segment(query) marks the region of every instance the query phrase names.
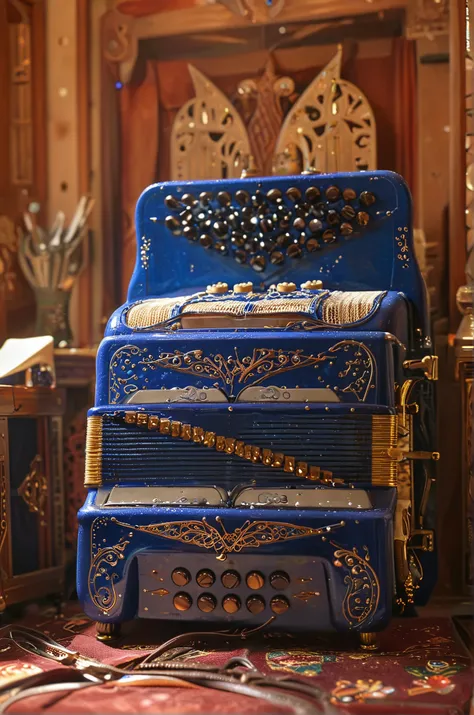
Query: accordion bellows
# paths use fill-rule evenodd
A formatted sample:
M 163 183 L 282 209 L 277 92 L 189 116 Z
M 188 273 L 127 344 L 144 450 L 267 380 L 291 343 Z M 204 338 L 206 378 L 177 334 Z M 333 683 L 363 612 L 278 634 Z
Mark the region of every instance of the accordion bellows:
M 379 305 L 384 293 L 380 291 L 306 291 L 302 290 L 289 294 L 281 294 L 275 291 L 261 294 L 248 294 L 244 296 L 230 292 L 224 296 L 220 295 L 214 297 L 200 293 L 189 296 L 150 299 L 132 305 L 127 312 L 126 319 L 127 326 L 133 329 L 145 329 L 158 326 L 182 315 L 198 314 L 235 316 L 235 317 L 296 314 L 321 320 L 330 325 L 342 325 L 355 323 L 369 316 Z

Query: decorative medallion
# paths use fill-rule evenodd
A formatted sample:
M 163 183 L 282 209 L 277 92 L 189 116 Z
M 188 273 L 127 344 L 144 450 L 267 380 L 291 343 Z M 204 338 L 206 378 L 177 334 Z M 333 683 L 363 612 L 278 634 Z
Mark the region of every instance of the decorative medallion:
M 267 666 L 273 670 L 289 672 L 298 675 L 309 677 L 317 676 L 322 672 L 324 663 L 333 663 L 338 662 L 339 658 L 335 655 L 330 655 L 299 649 L 286 651 L 280 650 L 268 652 L 265 657 Z
M 48 493 L 48 481 L 42 470 L 42 456 L 36 455 L 30 465 L 30 470 L 18 488 L 18 493 L 27 505 L 30 512 L 38 513 L 40 516 L 44 516 L 44 510 Z
M 405 670 L 412 675 L 416 675 L 417 679 L 413 681 L 413 687 L 407 691 L 409 696 L 413 696 L 422 695 L 428 693 L 435 693 L 439 695 L 446 695 L 451 693 L 455 689 L 456 684 L 452 682 L 450 677 L 456 674 L 467 667 L 465 664 L 449 664 L 447 661 L 429 660 L 425 667 L 406 667 Z
M 330 543 L 337 549 L 334 553 L 334 566 L 347 570 L 347 575 L 343 578 L 347 588 L 343 603 L 343 614 L 350 628 L 361 625 L 371 618 L 378 606 L 380 595 L 380 586 L 378 577 L 369 562 L 370 558 L 368 547 L 364 546 L 365 558 L 359 555 L 356 547 L 351 550 L 342 548 L 333 542 Z

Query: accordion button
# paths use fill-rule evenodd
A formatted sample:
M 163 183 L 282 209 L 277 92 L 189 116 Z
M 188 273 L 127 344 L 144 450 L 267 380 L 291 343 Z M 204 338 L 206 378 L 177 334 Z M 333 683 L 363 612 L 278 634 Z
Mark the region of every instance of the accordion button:
M 309 223 L 309 228 L 312 233 L 316 233 L 322 230 L 323 226 L 322 222 L 318 219 L 312 219 Z
M 250 260 L 250 264 L 255 271 L 260 272 L 264 271 L 266 266 L 266 260 L 264 256 L 262 255 L 256 255 Z
M 351 206 L 347 204 L 341 210 L 341 214 L 345 219 L 350 220 L 354 219 L 356 213 L 355 209 Z
M 192 604 L 192 600 L 190 596 L 186 593 L 177 593 L 173 599 L 173 603 L 175 608 L 180 611 L 188 611 Z
M 191 207 L 196 206 L 197 202 L 195 198 L 192 194 L 188 193 L 182 195 L 182 202 L 187 206 Z
M 321 246 L 320 245 L 319 241 L 315 238 L 310 238 L 306 243 L 306 250 L 311 253 L 319 250 Z
M 197 605 L 199 609 L 203 612 L 207 613 L 211 612 L 215 609 L 216 605 L 216 600 L 212 594 L 203 594 L 197 598 Z
M 340 222 L 340 218 L 338 213 L 334 210 L 329 210 L 327 214 L 327 220 L 330 225 L 336 225 Z
M 311 203 L 315 203 L 320 197 L 320 192 L 318 188 L 313 186 L 309 186 L 305 193 L 305 197 L 307 201 Z
M 246 604 L 248 611 L 254 615 L 260 614 L 265 608 L 265 603 L 264 599 L 259 596 L 252 596 L 247 599 Z
M 319 290 L 323 288 L 323 284 L 321 280 L 309 280 L 301 284 L 301 289 L 306 290 Z
M 282 194 L 280 190 L 276 188 L 272 189 L 270 189 L 267 193 L 267 198 L 270 202 L 275 203 L 281 200 L 282 196 Z
M 237 250 L 234 254 L 234 258 L 236 262 L 240 264 L 244 264 L 246 262 L 247 258 L 247 254 L 242 250 Z
M 242 190 L 238 190 L 236 193 L 235 197 L 239 204 L 243 206 L 249 202 L 250 198 L 249 194 L 246 191 Z
M 252 291 L 253 289 L 253 283 L 251 282 L 242 282 L 244 283 L 239 283 L 234 285 L 233 289 L 235 294 L 236 293 L 247 293 Z
M 281 614 L 285 612 L 289 609 L 290 605 L 288 601 L 285 597 L 281 596 L 276 596 L 271 599 L 270 606 L 272 611 L 277 614 Z
M 235 571 L 229 570 L 223 573 L 221 577 L 222 584 L 226 588 L 231 589 L 235 588 L 239 586 L 241 581 L 239 573 Z
M 293 221 L 293 226 L 296 230 L 300 231 L 304 231 L 305 227 L 305 222 L 303 218 L 302 217 L 298 217 Z
M 330 186 L 326 191 L 326 198 L 331 202 L 335 202 L 339 199 L 340 195 L 340 191 L 338 187 L 336 186 Z
M 231 203 L 231 197 L 229 193 L 225 191 L 222 191 L 217 194 L 217 199 L 219 203 L 223 206 L 229 206 Z
M 196 580 L 199 586 L 203 588 L 210 588 L 214 584 L 215 580 L 215 576 L 213 572 L 208 570 L 202 570 L 197 573 Z
M 375 203 L 376 199 L 375 195 L 372 193 L 368 191 L 363 191 L 360 195 L 360 201 L 363 205 L 368 206 L 370 206 Z
M 353 232 L 353 228 L 351 224 L 346 222 L 343 222 L 340 227 L 340 231 L 341 235 L 346 236 L 350 236 Z
M 296 290 L 296 286 L 295 283 L 291 282 L 283 282 L 277 284 L 277 291 L 280 293 L 290 293 Z
M 169 216 L 165 218 L 165 225 L 173 234 L 178 235 L 181 233 L 182 229 L 181 225 L 177 218 L 176 218 L 172 216 Z
M 290 258 L 295 259 L 300 258 L 302 254 L 302 250 L 298 245 L 294 244 L 291 244 L 287 250 L 287 254 Z
M 273 251 L 270 256 L 270 262 L 274 265 L 279 265 L 283 263 L 284 261 L 284 254 L 280 251 Z
M 202 192 L 199 196 L 199 201 L 202 207 L 207 207 L 212 199 L 212 194 L 208 192 Z
M 233 614 L 239 610 L 241 606 L 240 600 L 237 596 L 233 595 L 228 595 L 223 598 L 222 605 L 223 609 L 226 613 Z
M 276 590 L 284 590 L 290 583 L 290 578 L 286 572 L 281 571 L 277 571 L 272 573 L 270 577 L 270 585 Z
M 345 201 L 352 201 L 356 199 L 357 195 L 354 189 L 350 188 L 346 188 L 343 192 L 343 197 Z
M 247 574 L 246 581 L 248 587 L 252 590 L 258 590 L 264 586 L 264 576 L 260 572 L 254 571 Z
M 171 195 L 168 195 L 165 199 L 165 204 L 168 208 L 173 209 L 181 209 L 182 205 L 179 200 L 175 197 Z
M 202 234 L 199 239 L 200 243 L 203 247 L 208 248 L 212 247 L 213 242 L 211 237 L 210 236 L 206 234 Z
M 224 282 L 220 282 L 210 285 L 208 285 L 206 291 L 209 294 L 223 294 L 227 292 L 228 292 L 228 284 Z
M 191 579 L 190 573 L 184 568 L 177 568 L 172 572 L 171 576 L 173 583 L 178 586 L 183 586 L 189 583 Z
M 366 226 L 369 222 L 370 218 L 368 213 L 363 211 L 361 211 L 357 213 L 357 222 L 362 226 Z
M 299 201 L 301 198 L 301 193 L 299 189 L 295 187 L 291 187 L 287 189 L 286 194 L 288 198 L 295 202 Z

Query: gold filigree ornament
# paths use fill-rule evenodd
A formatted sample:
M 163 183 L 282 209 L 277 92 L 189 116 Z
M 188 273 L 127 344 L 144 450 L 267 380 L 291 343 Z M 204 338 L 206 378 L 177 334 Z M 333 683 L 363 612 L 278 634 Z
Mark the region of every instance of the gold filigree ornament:
M 36 455 L 30 465 L 30 470 L 19 487 L 18 492 L 28 507 L 30 512 L 37 513 L 42 517 L 45 512 L 44 510 L 48 494 L 48 482 L 42 470 L 42 456 Z
M 217 516 L 215 520 L 217 524 L 216 528 L 205 519 L 199 520 L 166 522 L 142 526 L 123 523 L 112 516 L 111 521 L 118 525 L 134 531 L 138 531 L 207 550 L 214 550 L 218 560 L 226 560 L 228 554 L 239 553 L 245 549 L 272 545 L 278 542 L 283 542 L 313 536 L 322 536 L 346 525 L 343 521 L 317 528 L 302 526 L 284 522 L 260 521 L 252 521 L 248 520 L 241 526 L 231 531 L 227 531 L 221 518 Z
M 370 557 L 368 548 L 364 545 L 365 557 L 359 555 L 356 546 L 351 550 L 339 546 L 333 542 L 330 543 L 337 549 L 334 553 L 334 565 L 339 568 L 343 568 L 348 571 L 344 579 L 347 588 L 343 603 L 343 614 L 350 628 L 364 624 L 373 614 L 378 606 L 380 595 L 380 587 L 379 580 L 375 571 L 369 562 Z

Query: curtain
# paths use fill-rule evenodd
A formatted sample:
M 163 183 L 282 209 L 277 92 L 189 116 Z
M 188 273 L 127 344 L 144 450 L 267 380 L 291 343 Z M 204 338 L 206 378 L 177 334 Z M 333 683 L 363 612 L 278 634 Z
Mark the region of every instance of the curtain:
M 140 80 L 133 78 L 131 83 L 120 90 L 122 173 L 121 179 L 122 193 L 122 294 L 125 299 L 136 256 L 136 245 L 134 216 L 137 199 L 145 188 L 155 181 L 158 155 L 158 143 L 159 121 L 158 109 L 159 91 L 156 63 L 147 61 Z
M 416 207 L 417 153 L 416 83 L 416 51 L 415 42 L 398 37 L 394 42 L 394 89 L 395 105 L 394 122 L 396 155 L 394 169 L 405 178 L 411 190 Z

